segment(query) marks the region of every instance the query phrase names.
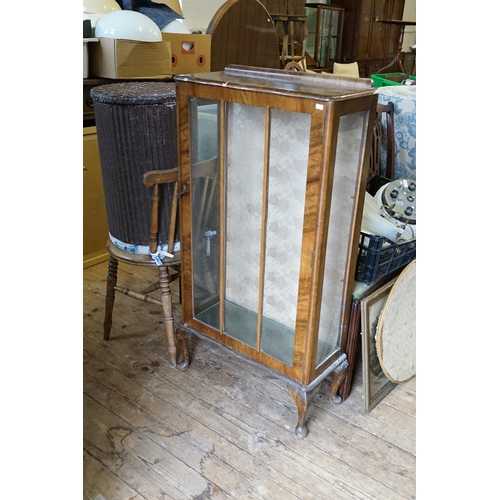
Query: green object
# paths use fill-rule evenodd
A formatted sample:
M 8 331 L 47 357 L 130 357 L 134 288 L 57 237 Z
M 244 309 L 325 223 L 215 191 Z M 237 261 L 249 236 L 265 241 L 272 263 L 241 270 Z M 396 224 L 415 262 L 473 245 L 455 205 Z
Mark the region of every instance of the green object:
M 416 84 L 416 77 L 408 74 L 399 72 L 394 73 L 376 74 L 371 75 L 375 88 L 386 86 L 399 86 L 404 85 L 402 82 L 407 79 L 413 80 Z

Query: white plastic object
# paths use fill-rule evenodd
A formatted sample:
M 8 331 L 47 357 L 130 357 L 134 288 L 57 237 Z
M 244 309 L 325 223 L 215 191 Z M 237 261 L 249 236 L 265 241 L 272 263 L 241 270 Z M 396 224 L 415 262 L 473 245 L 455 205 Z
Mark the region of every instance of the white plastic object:
M 149 17 L 141 13 L 130 10 L 120 10 L 111 12 L 102 17 L 98 22 L 95 29 L 95 36 L 99 38 L 107 38 L 124 39 L 138 41 L 155 42 L 162 41 L 162 36 L 161 31 L 157 24 Z
M 106 14 L 115 11 L 122 10 L 119 4 L 114 0 L 83 0 L 83 13 L 96 14 Z
M 182 23 L 180 21 L 174 20 L 169 23 L 162 28 L 161 31 L 165 33 L 190 33 L 190 30 Z
M 362 231 L 369 233 L 386 237 L 391 241 L 399 244 L 416 238 L 416 225 L 402 224 L 394 219 L 388 220 L 384 215 L 380 207 L 369 193 L 365 193 L 365 201 L 362 222 Z

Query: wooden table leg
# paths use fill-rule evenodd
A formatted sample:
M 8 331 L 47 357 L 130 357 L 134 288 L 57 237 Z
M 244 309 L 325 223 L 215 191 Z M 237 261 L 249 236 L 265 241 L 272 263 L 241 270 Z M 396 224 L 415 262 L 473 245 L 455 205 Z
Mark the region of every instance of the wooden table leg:
M 398 45 L 394 59 L 390 63 L 379 70 L 376 74 L 382 73 L 385 70 L 392 67 L 393 65 L 397 65 L 398 69 L 405 73 L 404 67 L 400 59 L 400 55 L 402 51 L 404 35 L 405 27 L 404 25 L 400 25 L 400 32 L 398 41 Z

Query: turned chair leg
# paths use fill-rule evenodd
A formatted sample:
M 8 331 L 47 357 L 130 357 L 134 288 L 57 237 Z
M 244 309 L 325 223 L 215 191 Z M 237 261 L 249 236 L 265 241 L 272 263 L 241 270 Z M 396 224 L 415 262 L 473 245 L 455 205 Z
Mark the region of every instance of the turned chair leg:
M 172 299 L 169 281 L 167 266 L 159 266 L 159 280 L 161 295 L 161 299 L 164 315 L 164 320 L 167 338 L 167 350 L 170 363 L 173 367 L 177 367 L 177 350 L 174 329 L 174 322 L 172 306 Z
M 108 270 L 106 292 L 105 306 L 104 327 L 104 340 L 109 340 L 110 333 L 112 325 L 112 319 L 113 309 L 115 298 L 115 288 L 117 281 L 118 261 L 114 257 L 110 257 L 108 266 Z

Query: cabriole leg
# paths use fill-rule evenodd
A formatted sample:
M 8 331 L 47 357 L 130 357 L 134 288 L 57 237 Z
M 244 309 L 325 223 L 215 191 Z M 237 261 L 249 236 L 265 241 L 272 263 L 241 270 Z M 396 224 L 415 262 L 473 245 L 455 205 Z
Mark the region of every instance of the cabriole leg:
M 330 389 L 330 401 L 335 404 L 338 404 L 342 402 L 342 397 L 338 393 L 339 388 L 345 377 L 347 373 L 348 363 L 347 359 L 344 359 L 333 372 L 333 378 Z
M 296 435 L 301 438 L 305 438 L 308 434 L 308 430 L 306 424 L 307 412 L 311 404 L 319 389 L 319 384 L 312 389 L 308 390 L 295 387 L 290 385 L 287 387 L 288 391 L 294 399 L 296 403 L 298 411 L 298 422 L 295 431 Z

